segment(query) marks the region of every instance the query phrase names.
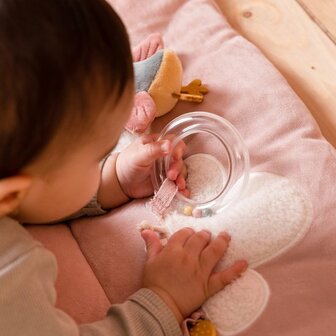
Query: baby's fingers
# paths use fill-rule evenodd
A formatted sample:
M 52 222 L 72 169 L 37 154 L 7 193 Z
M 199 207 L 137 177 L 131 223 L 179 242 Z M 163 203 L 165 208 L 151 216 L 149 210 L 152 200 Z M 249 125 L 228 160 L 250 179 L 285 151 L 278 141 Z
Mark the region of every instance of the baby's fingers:
M 136 164 L 142 167 L 151 166 L 155 160 L 164 156 L 171 152 L 171 142 L 168 140 L 153 141 L 156 135 L 145 135 L 140 140 L 140 144 L 139 141 L 133 149 L 133 159 Z
M 227 249 L 229 244 L 230 238 L 230 236 L 225 232 L 221 232 L 203 251 L 200 258 L 200 262 L 203 268 L 207 273 L 211 273 L 218 262 L 223 256 Z
M 185 161 L 179 160 L 178 161 L 174 161 L 171 163 L 169 168 L 167 174 L 169 178 L 170 179 L 174 181 L 176 180 L 178 176 L 181 176 L 181 178 L 185 179 L 187 175 L 187 168 L 184 162 Z
M 209 295 L 211 296 L 213 295 L 224 288 L 225 286 L 229 284 L 234 280 L 240 277 L 243 272 L 247 269 L 248 265 L 246 261 L 244 260 L 240 260 L 238 261 L 237 261 L 231 266 L 225 270 L 217 273 L 215 273 L 210 277 L 209 282 Z
M 186 242 L 190 237 L 194 235 L 195 231 L 192 228 L 186 227 L 176 232 L 170 237 L 166 246 L 169 247 L 173 247 L 171 246 L 178 247 L 183 247 Z
M 157 141 L 157 140 L 159 136 L 159 134 L 157 133 L 153 133 L 149 134 L 145 134 L 140 137 L 140 142 L 145 145 L 146 144 L 151 143 Z
M 178 188 L 178 190 L 184 190 L 186 187 L 186 182 L 183 176 L 182 175 L 178 175 L 178 176 L 175 181 L 176 184 Z
M 187 147 L 185 143 L 181 139 L 176 145 L 172 153 L 172 157 L 176 160 L 182 160 L 183 156 L 184 153 Z
M 167 173 L 168 178 L 173 181 L 175 181 L 180 173 L 180 172 L 183 168 L 183 161 L 179 160 L 180 161 L 175 161 L 171 163 Z

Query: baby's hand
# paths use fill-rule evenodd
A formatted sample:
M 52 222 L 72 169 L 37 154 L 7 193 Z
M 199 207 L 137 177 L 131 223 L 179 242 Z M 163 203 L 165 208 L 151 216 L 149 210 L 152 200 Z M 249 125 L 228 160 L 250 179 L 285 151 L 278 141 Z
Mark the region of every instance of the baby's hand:
M 142 231 L 142 236 L 146 243 L 148 254 L 148 258 L 145 266 L 143 286 L 152 290 L 161 297 L 172 310 L 179 322 L 190 315 L 193 311 L 197 310 L 208 298 L 223 288 L 233 280 L 239 277 L 246 270 L 247 266 L 246 261 L 238 261 L 224 271 L 214 273 L 214 268 L 218 262 L 223 256 L 227 250 L 230 239 L 229 235 L 224 232 L 220 233 L 215 239 L 211 240 L 211 234 L 206 231 L 195 232 L 190 228 L 185 228 L 175 233 L 168 241 L 167 244 L 163 247 L 158 237 L 153 231 L 147 230 Z
M 131 144 L 123 151 L 119 155 L 116 164 L 116 171 L 120 185 L 126 195 L 132 198 L 140 198 L 149 196 L 153 194 L 153 186 L 150 178 L 153 164 L 155 160 L 171 153 L 172 149 L 171 141 L 167 139 L 165 140 L 156 141 L 158 137 L 157 133 L 149 135 L 144 135 Z M 167 173 L 169 179 L 175 181 L 179 191 L 188 196 L 188 192 L 186 188 L 186 184 L 185 180 L 187 172 L 186 167 L 182 159 L 182 158 L 186 145 L 181 141 L 175 148 L 172 154 L 173 161 Z

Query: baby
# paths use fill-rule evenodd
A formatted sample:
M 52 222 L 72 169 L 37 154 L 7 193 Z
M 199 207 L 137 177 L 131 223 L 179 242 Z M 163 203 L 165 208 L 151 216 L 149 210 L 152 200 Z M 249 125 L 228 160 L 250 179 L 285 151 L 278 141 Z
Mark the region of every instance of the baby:
M 181 335 L 180 324 L 208 298 L 240 275 L 247 266 L 245 261 L 238 261 L 228 269 L 215 273 L 214 268 L 227 249 L 230 238 L 224 231 L 213 240 L 207 231 L 196 232 L 187 228 L 175 233 L 163 248 L 155 232 L 146 229 L 141 233 L 146 245 L 148 256 L 144 271 L 143 287 L 122 304 L 112 306 L 104 320 L 79 326 L 65 313 L 55 308 L 55 289 L 56 265 L 55 258 L 28 234 L 20 223 L 42 223 L 59 220 L 75 213 L 91 201 L 100 209 L 107 210 L 126 202 L 130 198 L 140 198 L 153 194 L 150 177 L 153 161 L 173 151 L 170 140 L 157 141 L 157 135 L 145 135 L 118 155 L 111 155 L 104 159 L 115 145 L 131 112 L 133 92 L 133 75 L 132 58 L 126 30 L 117 15 L 104 0 L 0 0 L 0 325 L 1 335 L 49 336 L 58 335 Z M 179 145 L 173 154 L 175 161 L 170 168 L 169 177 L 175 181 L 181 191 L 185 191 L 185 170 L 182 159 L 184 145 Z

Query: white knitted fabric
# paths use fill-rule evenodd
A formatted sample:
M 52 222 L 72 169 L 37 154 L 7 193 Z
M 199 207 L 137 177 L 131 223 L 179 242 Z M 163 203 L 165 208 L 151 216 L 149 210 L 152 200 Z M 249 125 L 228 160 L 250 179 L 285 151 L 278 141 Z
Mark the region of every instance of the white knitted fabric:
M 216 324 L 219 335 L 235 335 L 249 326 L 255 321 L 265 308 L 268 300 L 269 290 L 265 280 L 258 274 L 250 269 L 275 258 L 289 249 L 302 238 L 309 228 L 312 220 L 312 205 L 304 191 L 286 178 L 268 173 L 251 173 L 247 189 L 239 201 L 226 210 L 215 216 L 199 218 L 188 216 L 172 211 L 165 217 L 162 223 L 168 230 L 169 235 L 184 227 L 191 227 L 196 230 L 207 229 L 215 235 L 225 229 L 231 236 L 231 242 L 225 258 L 219 264 L 217 269 L 222 269 L 239 259 L 246 259 L 249 264 L 249 270 L 238 280 L 218 293 L 205 303 L 203 307 L 206 312 L 208 318 Z M 204 181 L 204 177 L 200 177 L 200 181 Z M 216 181 L 212 177 L 209 181 Z M 214 196 L 209 194 L 205 198 Z M 209 186 L 205 189 L 210 190 Z
M 234 259 L 246 259 L 251 267 L 255 267 L 292 247 L 306 232 L 310 225 L 312 217 L 312 206 L 305 193 L 287 179 L 282 177 L 267 173 L 252 173 L 246 190 L 242 198 L 231 207 L 218 215 L 210 217 L 196 218 L 189 216 L 185 216 L 174 211 L 165 217 L 164 223 L 170 234 L 184 227 L 191 227 L 197 230 L 206 229 L 215 234 L 223 230 L 229 232 L 232 238 L 229 249 L 223 264 L 231 264 Z
M 190 197 L 193 201 L 198 202 L 207 201 L 212 199 L 220 193 L 222 188 L 226 181 L 227 177 L 227 173 L 223 168 L 221 164 L 216 158 L 211 155 L 202 153 L 198 153 L 187 157 L 184 161 L 188 168 L 188 175 L 187 182 L 188 188 L 191 192 Z
M 218 335 L 226 335 L 224 336 L 235 335 L 245 329 L 255 321 L 265 308 L 269 298 L 270 292 L 267 283 L 261 275 L 252 269 L 248 269 L 243 275 L 243 276 L 209 299 L 202 307 L 206 315 L 216 326 Z

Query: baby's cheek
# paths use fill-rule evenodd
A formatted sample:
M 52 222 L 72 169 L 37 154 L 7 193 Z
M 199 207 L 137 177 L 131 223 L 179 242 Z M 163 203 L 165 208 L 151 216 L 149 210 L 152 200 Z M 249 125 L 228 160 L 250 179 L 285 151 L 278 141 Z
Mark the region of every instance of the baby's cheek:
M 80 180 L 76 189 L 74 197 L 81 200 L 82 205 L 81 207 L 86 205 L 96 194 L 98 190 L 100 184 L 101 178 L 101 171 L 99 167 L 89 172 L 89 174 L 85 174 Z
M 100 181 L 100 171 L 99 169 L 96 171 L 90 172 L 90 174 L 83 174 L 79 173 L 70 180 L 69 180 L 67 186 L 65 183 L 63 189 L 61 193 L 58 192 L 54 195 L 50 195 L 50 200 L 53 199 L 52 204 L 49 204 L 50 208 L 57 219 L 66 217 L 71 215 L 82 209 L 84 207 L 90 202 L 95 195 L 98 189 Z

